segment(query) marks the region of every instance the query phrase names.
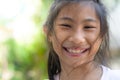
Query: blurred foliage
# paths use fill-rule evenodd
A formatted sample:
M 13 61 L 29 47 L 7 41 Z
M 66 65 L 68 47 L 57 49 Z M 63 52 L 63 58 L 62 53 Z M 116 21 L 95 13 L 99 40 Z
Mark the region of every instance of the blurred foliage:
M 53 0 L 41 0 L 42 4 L 40 6 L 39 5 L 36 13 L 33 17 L 33 19 L 38 27 L 42 27 L 45 20 L 47 16 L 48 11 L 51 3 L 52 3 Z M 41 8 L 40 9 L 40 7 L 41 7 Z
M 39 0 L 43 3 L 42 4 L 40 7 L 39 5 L 35 15 L 33 15 L 33 20 L 35 23 L 38 30 L 38 32 L 34 37 L 33 36 L 34 40 L 31 44 L 26 44 L 28 45 L 16 42 L 13 38 L 12 38 L 7 41 L 8 50 L 9 54 L 8 55 L 9 69 L 13 71 L 14 71 L 13 76 L 11 80 L 43 80 L 47 78 L 47 47 L 45 41 L 44 35 L 42 33 L 42 27 L 44 20 L 45 22 L 46 15 L 47 15 L 50 4 L 53 1 L 47 0 L 41 0 L 43 1 Z
M 41 80 L 47 76 L 46 71 L 46 63 L 47 59 L 46 52 L 46 47 L 45 42 L 36 40 L 35 42 L 30 45 L 26 45 L 17 43 L 13 40 L 15 39 L 9 39 L 9 41 L 7 42 L 9 50 L 8 60 L 9 62 L 10 69 L 15 71 L 12 80 Z M 42 35 L 41 38 L 43 37 Z

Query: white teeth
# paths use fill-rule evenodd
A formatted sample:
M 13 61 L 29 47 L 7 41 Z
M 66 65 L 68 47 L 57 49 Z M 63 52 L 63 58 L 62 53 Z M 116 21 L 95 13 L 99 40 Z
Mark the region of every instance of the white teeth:
M 67 49 L 70 53 L 78 54 L 79 53 L 83 52 L 83 50 L 79 50 Z

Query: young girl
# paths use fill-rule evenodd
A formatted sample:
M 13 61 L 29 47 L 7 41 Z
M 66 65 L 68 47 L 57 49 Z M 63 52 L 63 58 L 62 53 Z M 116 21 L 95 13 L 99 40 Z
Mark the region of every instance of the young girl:
M 109 28 L 107 22 L 107 13 L 103 4 L 98 0 L 55 0 L 51 7 L 47 20 L 44 27 L 44 30 L 47 36 L 48 43 L 50 50 L 49 48 L 48 68 L 48 72 L 49 80 L 120 80 L 118 73 L 120 73 L 120 71 L 118 70 L 110 70 L 107 66 L 106 68 L 107 63 L 107 59 L 109 50 Z

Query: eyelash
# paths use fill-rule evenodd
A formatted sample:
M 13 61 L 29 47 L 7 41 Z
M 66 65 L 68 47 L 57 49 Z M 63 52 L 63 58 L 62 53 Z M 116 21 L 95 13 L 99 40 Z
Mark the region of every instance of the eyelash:
M 60 24 L 60 26 L 71 28 L 71 25 L 67 24 Z
M 86 29 L 96 28 L 94 26 L 84 26 L 85 30 Z

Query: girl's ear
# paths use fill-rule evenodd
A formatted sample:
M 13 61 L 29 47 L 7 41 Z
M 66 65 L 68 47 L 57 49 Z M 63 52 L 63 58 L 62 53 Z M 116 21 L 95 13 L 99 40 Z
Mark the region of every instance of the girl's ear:
M 48 30 L 46 26 L 43 26 L 43 30 L 45 34 L 46 36 L 48 32 Z
M 48 30 L 47 26 L 43 26 L 43 29 L 44 33 L 48 40 L 49 41 L 51 42 L 51 35 L 48 35 Z

